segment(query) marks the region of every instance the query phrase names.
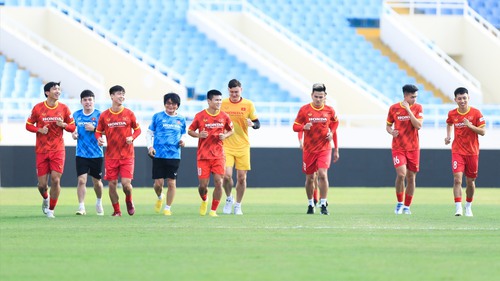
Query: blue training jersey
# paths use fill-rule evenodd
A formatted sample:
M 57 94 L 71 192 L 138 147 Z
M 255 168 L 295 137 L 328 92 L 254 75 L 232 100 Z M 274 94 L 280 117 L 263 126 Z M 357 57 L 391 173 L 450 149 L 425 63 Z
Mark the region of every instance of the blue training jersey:
M 181 150 L 179 144 L 181 138 L 186 132 L 186 119 L 182 116 L 178 114 L 174 116 L 169 116 L 166 112 L 162 111 L 157 113 L 153 116 L 152 121 L 148 129 L 154 132 L 153 146 L 156 151 L 155 158 L 176 159 L 181 159 Z
M 96 128 L 101 112 L 96 109 L 90 114 L 86 116 L 82 109 L 79 110 L 73 113 L 73 117 L 75 121 L 76 127 L 78 134 L 76 149 L 76 156 L 87 158 L 98 158 L 103 157 L 103 148 L 99 146 L 97 141 L 94 135 L 94 132 L 85 130 L 85 124 L 90 123 Z

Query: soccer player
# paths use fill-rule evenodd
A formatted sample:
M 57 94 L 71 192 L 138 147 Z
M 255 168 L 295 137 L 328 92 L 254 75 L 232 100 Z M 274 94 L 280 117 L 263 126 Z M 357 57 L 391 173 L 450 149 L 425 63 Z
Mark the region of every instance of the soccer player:
M 133 141 L 141 134 L 141 129 L 136 120 L 135 114 L 129 109 L 124 107 L 123 103 L 125 99 L 125 89 L 121 86 L 117 85 L 110 88 L 109 92 L 112 103 L 112 107 L 101 113 L 95 135 L 99 145 L 103 146 L 107 140 L 107 148 L 105 154 L 105 174 L 104 179 L 109 181 L 109 195 L 114 211 L 112 216 L 121 216 L 118 192 L 117 193 L 118 178 L 121 177 L 121 183 L 126 196 L 125 201 L 127 207 L 127 211 L 130 216 L 134 215 L 135 209 L 132 198 L 132 186 L 131 182 L 133 178 L 134 168 L 134 150 Z M 103 135 L 107 136 L 105 141 Z
M 449 111 L 447 120 L 446 121 L 447 125 L 445 143 L 447 146 L 451 141 L 451 131 L 454 127 L 454 139 L 452 145 L 452 169 L 454 180 L 453 191 L 456 210 L 454 216 L 462 216 L 463 212 L 462 205 L 462 180 L 464 172 L 466 179 L 466 193 L 465 216 L 473 216 L 471 206 L 475 190 L 475 180 L 478 174 L 479 144 L 478 135 L 484 136 L 486 132 L 485 127 L 486 123 L 482 114 L 479 110 L 468 105 L 469 97 L 467 88 L 460 87 L 455 90 L 454 95 L 458 108 Z
M 75 125 L 74 120 L 68 107 L 58 101 L 61 94 L 60 82 L 49 82 L 43 86 L 46 101 L 36 104 L 33 108 L 26 122 L 26 129 L 31 132 L 36 133 L 36 144 L 35 148 L 36 156 L 36 163 L 38 182 L 38 190 L 43 198 L 42 207 L 42 211 L 49 218 L 54 218 L 54 210 L 56 206 L 61 189 L 60 182 L 64 169 L 65 157 L 65 149 L 63 137 L 63 130 L 70 132 L 75 131 Z M 50 177 L 50 201 L 49 198 L 48 189 L 49 175 Z
M 416 187 L 416 175 L 419 170 L 419 162 L 420 154 L 418 130 L 422 127 L 423 119 L 423 109 L 421 105 L 416 103 L 418 93 L 418 89 L 415 85 L 407 84 L 402 87 L 403 95 L 403 101 L 393 104 L 389 109 L 386 124 L 386 131 L 393 137 L 392 144 L 392 154 L 393 162 L 396 172 L 395 188 L 397 200 L 395 214 L 411 214 L 410 208 Z M 406 180 L 406 189 L 405 186 L 405 178 Z
M 321 214 L 325 215 L 329 215 L 327 199 L 329 186 L 328 175 L 328 170 L 332 161 L 332 151 L 331 140 L 334 143 L 333 162 L 337 162 L 339 158 L 339 151 L 336 132 L 339 122 L 335 110 L 330 106 L 325 104 L 327 94 L 325 85 L 321 83 L 315 83 L 311 94 L 312 102 L 301 107 L 294 122 L 293 129 L 296 132 L 303 132 L 303 158 L 302 169 L 306 176 L 306 180 L 305 187 L 308 200 L 308 205 L 307 214 L 315 214 L 313 194 L 315 177 L 313 175 L 317 172 L 319 191 L 320 189 L 320 202 Z
M 248 127 L 255 129 L 259 129 L 260 125 L 253 102 L 241 96 L 243 89 L 239 80 L 233 79 L 228 82 L 229 97 L 224 99 L 223 98 L 221 110 L 229 115 L 234 126 L 234 135 L 230 138 L 224 141 L 225 163 L 225 172 L 223 182 L 224 191 L 227 197 L 225 205 L 223 209 L 223 214 L 231 214 L 233 211 L 233 204 L 234 200 L 231 194 L 233 185 L 233 167 L 235 167 L 237 173 L 236 182 L 236 201 L 234 204 L 234 214 L 239 215 L 243 215 L 241 204 L 247 185 L 247 172 L 251 170 L 250 157 L 250 145 L 248 133 Z
M 95 206 L 97 215 L 104 215 L 102 203 L 102 198 L 103 184 L 101 179 L 102 175 L 103 153 L 102 145 L 100 147 L 94 135 L 101 112 L 94 108 L 95 102 L 95 94 L 89 90 L 85 90 L 80 93 L 81 103 L 83 108 L 75 112 L 73 115 L 76 125 L 76 129 L 72 134 L 73 139 L 77 140 L 76 151 L 76 170 L 78 179 L 77 188 L 77 194 L 80 208 L 76 211 L 76 215 L 86 215 L 85 203 L 87 175 L 91 176 L 97 200 Z
M 199 212 L 202 216 L 206 215 L 208 204 L 208 184 L 210 180 L 210 175 L 213 174 L 214 182 L 214 188 L 211 208 L 209 215 L 213 217 L 217 216 L 216 212 L 222 196 L 222 189 L 223 177 L 225 169 L 225 158 L 224 154 L 223 141 L 234 134 L 233 124 L 229 116 L 220 110 L 222 102 L 222 93 L 217 90 L 211 90 L 207 92 L 208 108 L 201 111 L 196 114 L 192 123 L 189 127 L 188 133 L 191 137 L 198 138 L 197 161 L 197 167 L 199 183 L 198 191 L 202 201 Z
M 166 204 L 163 213 L 167 216 L 172 215 L 171 208 L 174 198 L 176 190 L 176 179 L 181 157 L 181 148 L 185 146 L 184 142 L 181 138 L 186 132 L 186 118 L 176 112 L 180 105 L 180 97 L 175 93 L 169 93 L 164 95 L 164 104 L 165 110 L 154 114 L 152 121 L 148 128 L 146 135 L 148 154 L 153 159 L 152 176 L 154 180 L 154 189 L 157 196 L 157 200 L 154 208 L 158 214 L 161 210 L 163 199 L 163 191 L 164 179 L 166 178 L 168 187 L 166 197 Z

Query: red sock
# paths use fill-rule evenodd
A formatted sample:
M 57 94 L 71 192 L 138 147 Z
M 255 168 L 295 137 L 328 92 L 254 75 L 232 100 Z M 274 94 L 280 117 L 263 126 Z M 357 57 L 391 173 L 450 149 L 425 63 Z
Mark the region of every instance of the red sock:
M 466 203 L 467 202 L 471 203 L 473 200 L 473 198 L 471 198 L 467 197 L 466 199 Z
M 211 210 L 216 211 L 220 202 L 220 200 L 217 200 L 213 199 L 212 201 Z
M 207 201 L 207 197 L 208 199 L 207 194 L 204 195 L 200 195 L 200 196 L 203 201 Z
M 130 194 L 131 195 L 126 195 L 125 202 L 132 202 L 132 195 Z
M 396 191 L 397 201 L 399 202 L 403 202 L 404 192 L 398 193 Z
M 410 206 L 412 202 L 413 196 L 407 195 L 405 197 L 404 205 L 406 206 Z
M 47 191 L 44 193 L 40 195 L 43 197 L 43 199 L 47 199 L 49 196 Z
M 455 197 L 454 201 L 455 199 L 455 203 L 462 202 L 462 198 L 460 197 Z
M 54 210 L 54 209 L 57 204 L 58 199 L 56 199 L 50 198 L 49 207 L 50 210 Z
M 112 204 L 112 205 L 115 213 L 119 213 L 121 212 L 120 209 L 120 205 L 119 203 L 116 203 Z
M 314 188 L 313 195 L 313 197 L 315 201 L 319 201 L 319 193 L 317 188 Z

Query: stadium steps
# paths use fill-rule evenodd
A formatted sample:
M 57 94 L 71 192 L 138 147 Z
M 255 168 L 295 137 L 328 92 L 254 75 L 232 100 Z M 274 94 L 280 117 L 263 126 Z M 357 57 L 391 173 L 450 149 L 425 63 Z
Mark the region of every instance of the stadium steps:
M 442 100 L 443 103 L 452 103 L 453 101 L 448 98 L 445 94 L 434 86 L 424 78 L 420 75 L 409 65 L 403 60 L 387 46 L 381 41 L 380 36 L 380 29 L 376 28 L 357 28 L 356 31 L 358 34 L 364 36 L 366 40 L 372 43 L 375 48 L 381 51 L 383 55 L 388 57 L 391 61 L 397 64 L 399 68 L 405 71 L 410 76 L 415 78 L 418 83 L 424 85 L 425 89 L 432 92 L 434 96 Z

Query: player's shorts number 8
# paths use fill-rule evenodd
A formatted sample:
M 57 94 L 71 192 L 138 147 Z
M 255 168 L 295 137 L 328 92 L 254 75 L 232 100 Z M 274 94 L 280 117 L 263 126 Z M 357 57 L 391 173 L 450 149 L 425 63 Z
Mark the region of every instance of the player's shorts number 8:
M 457 169 L 458 164 L 457 161 L 453 161 L 453 169 Z

